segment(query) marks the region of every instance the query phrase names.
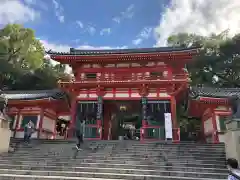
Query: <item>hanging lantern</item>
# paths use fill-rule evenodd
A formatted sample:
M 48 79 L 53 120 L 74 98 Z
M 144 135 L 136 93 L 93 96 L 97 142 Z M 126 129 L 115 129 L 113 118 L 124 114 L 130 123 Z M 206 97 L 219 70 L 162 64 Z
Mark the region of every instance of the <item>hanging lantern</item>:
M 127 109 L 128 108 L 124 105 L 121 105 L 119 109 L 121 110 L 119 111 L 126 111 Z

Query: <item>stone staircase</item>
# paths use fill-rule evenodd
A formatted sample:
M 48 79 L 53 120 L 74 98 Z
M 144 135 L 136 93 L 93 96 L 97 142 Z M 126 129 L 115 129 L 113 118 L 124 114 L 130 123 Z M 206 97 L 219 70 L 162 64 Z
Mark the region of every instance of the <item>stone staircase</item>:
M 113 179 L 146 180 L 198 180 L 219 180 L 227 178 L 227 170 L 225 164 L 224 144 L 204 144 L 182 143 L 178 144 L 170 143 L 163 143 L 149 142 L 143 143 L 135 141 L 108 141 L 84 142 L 83 151 L 76 152 L 74 141 L 56 140 L 32 140 L 31 145 L 25 145 L 18 140 L 13 140 L 12 144 L 16 147 L 14 152 L 0 155 L 0 179 L 3 180 L 63 180 L 73 180 L 77 179 L 92 180 L 109 180 Z

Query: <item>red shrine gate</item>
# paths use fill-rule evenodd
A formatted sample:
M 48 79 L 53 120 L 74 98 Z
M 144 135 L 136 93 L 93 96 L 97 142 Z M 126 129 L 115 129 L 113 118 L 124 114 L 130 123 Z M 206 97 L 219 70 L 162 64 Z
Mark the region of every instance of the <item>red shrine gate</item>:
M 197 48 L 191 48 L 186 49 L 178 48 L 167 48 L 162 48 L 131 49 L 113 50 L 78 50 L 71 48 L 69 53 L 61 53 L 49 52 L 51 58 L 63 64 L 69 64 L 72 68 L 74 75 L 72 82 L 59 82 L 60 87 L 67 91 L 72 95 L 71 115 L 71 125 L 70 129 L 74 130 L 76 123 L 82 119 L 86 120 L 85 138 L 92 139 L 112 139 L 111 129 L 114 123 L 113 106 L 106 102 L 110 101 L 118 103 L 125 101 L 134 101 L 140 104 L 141 117 L 141 140 L 164 140 L 166 131 L 165 126 L 164 114 L 171 114 L 170 118 L 171 122 L 172 138 L 175 142 L 179 140 L 179 130 L 176 118 L 176 104 L 181 98 L 188 87 L 189 80 L 188 75 L 184 68 L 186 63 L 197 53 Z

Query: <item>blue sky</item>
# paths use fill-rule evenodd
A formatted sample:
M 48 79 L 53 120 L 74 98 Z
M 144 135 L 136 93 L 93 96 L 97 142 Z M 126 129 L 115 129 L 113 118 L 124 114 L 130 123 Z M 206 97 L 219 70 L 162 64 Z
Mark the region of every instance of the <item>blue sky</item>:
M 84 44 L 98 47 L 103 46 L 120 47 L 124 46 L 131 47 L 152 47 L 156 42 L 153 31 L 155 27 L 159 24 L 161 14 L 161 10 L 165 2 L 157 0 L 145 1 L 147 0 L 93 0 L 70 0 L 71 2 L 64 0 L 48 0 L 48 2 L 44 5 L 48 7 L 38 7 L 39 11 L 42 11 L 41 18 L 37 21 L 25 23 L 26 26 L 36 30 L 36 36 L 55 43 L 63 44 L 67 44 L 71 46 L 77 46 L 80 44 Z
M 99 49 L 116 48 L 132 48 L 145 47 L 162 46 L 166 45 L 166 39 L 172 34 L 183 32 L 194 33 L 203 35 L 207 35 L 211 33 L 218 33 L 229 28 L 232 35 L 240 31 L 240 24 L 239 20 L 240 4 L 240 0 L 221 0 L 217 1 L 201 0 L 0 0 L 0 27 L 9 23 L 18 23 L 35 30 L 36 37 L 40 39 L 46 48 L 58 51 L 68 51 L 70 47 L 83 48 L 95 48 Z

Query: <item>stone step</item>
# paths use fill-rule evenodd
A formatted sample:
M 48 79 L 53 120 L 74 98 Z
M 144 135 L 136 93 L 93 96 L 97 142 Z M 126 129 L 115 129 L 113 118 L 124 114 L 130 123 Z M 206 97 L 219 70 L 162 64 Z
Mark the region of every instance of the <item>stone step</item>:
M 145 160 L 146 158 L 154 160 L 163 160 L 161 159 L 167 160 L 192 161 L 198 161 L 202 162 L 206 161 L 211 162 L 211 161 L 216 162 L 225 162 L 227 158 L 223 157 L 203 157 L 183 156 L 172 156 L 168 155 L 164 156 L 152 156 L 148 155 L 136 156 L 123 156 L 109 155 L 107 154 L 102 156 L 88 155 L 83 155 L 79 154 L 81 155 L 76 155 L 73 159 L 81 160 L 84 159 L 96 159 L 101 160 L 105 159 L 120 160 L 118 161 L 125 160 L 130 160 L 128 159 L 134 160 L 132 159 L 137 160 L 142 161 L 140 160 Z M 0 157 L 0 159 L 7 159 L 9 160 L 18 158 L 19 160 L 24 159 L 31 159 L 40 160 L 44 159 L 47 160 L 51 159 L 53 160 L 59 157 L 60 156 L 54 155 L 56 156 L 53 155 L 31 156 L 27 155 L 25 156 L 21 156 L 21 158 L 18 157 L 20 156 L 15 155 L 14 156 L 4 157 Z M 69 156 L 61 156 L 61 160 L 67 160 L 72 159 L 72 155 Z
M 194 152 L 196 153 L 186 152 L 182 152 L 162 151 L 156 151 L 154 152 L 150 151 L 134 152 L 130 152 L 126 151 L 124 152 L 106 151 L 100 151 L 85 149 L 81 150 L 83 151 L 79 151 L 83 154 L 89 154 L 98 156 L 102 156 L 108 154 L 110 154 L 118 156 L 136 156 L 149 155 L 153 156 L 164 155 L 185 156 L 192 155 L 190 156 L 199 157 L 214 157 L 225 156 L 225 154 L 224 152 L 220 153 L 216 153 L 212 152 L 213 153 L 202 153 Z M 65 156 L 72 153 L 78 151 L 74 148 L 70 148 L 67 150 L 60 150 L 56 151 L 52 150 L 46 151 L 32 152 L 34 151 L 22 152 L 20 153 L 17 151 L 0 155 L 0 157 L 4 156 L 15 155 L 22 156 L 26 156 L 30 155 L 32 156 L 51 155 L 58 155 Z
M 119 140 L 112 141 L 106 140 L 108 141 L 102 140 L 94 141 L 88 140 L 84 140 L 84 143 L 90 144 L 107 145 L 117 145 L 121 146 L 128 145 L 148 145 L 146 146 L 155 145 L 180 145 L 185 146 L 183 145 L 206 146 L 224 146 L 224 143 L 200 143 L 183 141 L 179 142 L 161 141 L 123 141 L 117 141 Z M 71 144 L 76 143 L 76 140 L 78 139 L 68 140 L 64 140 L 56 139 L 52 140 L 36 139 L 31 139 L 31 143 L 38 144 Z M 9 142 L 13 144 L 16 143 L 23 143 L 23 139 L 18 139 L 16 140 L 12 140 Z
M 201 172 L 216 173 L 228 173 L 228 170 L 225 168 L 219 169 L 221 168 L 206 168 L 202 167 L 198 168 L 194 167 L 185 167 L 165 166 L 160 166 L 142 165 L 138 165 L 118 164 L 104 164 L 98 163 L 100 164 L 94 163 L 81 163 L 81 166 L 53 166 L 46 165 L 48 166 L 34 165 L 27 165 L 23 164 L 19 165 L 9 164 L 5 163 L 7 164 L 0 164 L 0 169 L 21 169 L 44 170 L 44 169 L 56 171 L 63 170 L 73 171 L 90 170 L 96 170 L 94 169 L 103 170 L 110 170 L 128 171 L 126 170 L 133 171 L 142 171 L 142 170 L 146 171 L 153 172 L 161 170 L 180 171 L 185 171 L 201 173 Z
M 41 165 L 48 166 L 46 165 L 61 166 L 79 166 L 82 164 L 123 164 L 135 166 L 173 166 L 181 168 L 184 167 L 189 167 L 204 168 L 202 167 L 209 168 L 219 168 L 221 169 L 226 168 L 226 165 L 221 163 L 209 164 L 204 163 L 200 164 L 197 164 L 193 162 L 181 162 L 177 161 L 173 162 L 160 162 L 146 161 L 142 162 L 136 161 L 128 161 L 122 162 L 110 160 L 101 161 L 97 161 L 97 162 L 91 159 L 87 161 L 78 161 L 74 160 L 68 161 L 51 161 L 53 160 L 46 161 L 48 160 L 42 161 L 33 161 L 25 160 L 21 161 L 21 160 L 16 159 L 11 161 L 7 160 L 0 160 L 0 164 L 11 163 L 17 165 L 23 165 L 21 164 L 28 165 Z
M 162 177 L 181 177 L 200 178 L 219 179 L 223 179 L 227 177 L 227 173 L 199 173 L 193 172 L 171 171 L 159 171 L 157 172 L 141 171 L 136 172 L 132 171 L 123 171 L 125 172 L 118 171 L 112 172 L 84 171 L 61 171 L 39 170 L 26 170 L 20 169 L 22 170 L 14 169 L 0 169 L 0 177 L 2 173 L 3 174 L 7 174 L 26 175 L 32 175 L 53 176 L 57 176 L 78 177 L 98 178 L 125 179 L 150 179 L 152 180 L 159 179 Z
M 113 154 L 107 154 L 99 156 L 99 155 L 92 154 L 88 155 L 84 154 L 79 154 L 73 159 L 92 159 L 90 158 L 99 159 L 104 159 L 108 158 L 122 160 L 135 159 L 140 160 L 144 160 L 147 158 L 151 159 L 155 159 L 162 160 L 160 159 L 175 160 L 189 160 L 209 161 L 218 161 L 225 162 L 226 160 L 225 156 L 213 156 L 213 157 L 195 156 L 189 155 L 191 156 L 185 156 L 165 155 L 146 155 L 148 154 L 142 155 L 136 155 L 128 156 L 122 155 L 124 156 Z M 31 158 L 38 159 L 46 159 L 46 157 L 47 155 L 47 159 L 55 159 L 60 156 L 62 160 L 66 160 L 70 158 L 71 158 L 72 155 L 70 155 L 66 156 L 46 154 L 46 155 L 37 155 L 39 156 L 29 155 L 21 156 L 21 158 L 22 159 L 33 159 Z M 0 157 L 0 159 L 12 159 L 19 158 L 20 156 L 16 155 L 6 157 Z
M 29 158 L 21 157 L 18 158 L 14 157 L 4 157 L 0 158 L 0 160 L 9 160 L 9 161 L 13 160 L 13 161 L 17 159 L 18 160 L 24 160 L 26 159 L 34 161 L 72 161 L 87 162 L 94 161 L 98 162 L 105 161 L 124 162 L 129 161 L 147 161 L 145 160 L 158 161 L 163 159 L 150 159 L 146 157 L 140 158 L 136 157 L 138 158 L 130 157 L 132 158 L 123 159 L 116 157 L 103 157 L 87 158 L 75 156 L 76 157 L 71 158 L 71 157 L 64 158 L 60 157 L 50 158 L 52 157 L 45 157 L 41 158 L 33 157 L 27 157 Z M 167 158 L 164 160 L 170 163 L 183 162 L 189 163 L 194 162 L 197 164 L 218 164 L 220 163 L 225 164 L 225 159 L 213 159 L 209 160 L 205 159 L 193 159 L 195 158 L 189 159 L 180 159 L 177 157 L 173 158 Z
M 157 147 L 152 149 L 148 148 L 134 148 L 130 147 L 122 148 L 102 148 L 94 146 L 88 146 L 86 145 L 82 147 L 86 149 L 108 150 L 123 151 L 165 151 L 163 150 L 170 151 L 168 150 L 175 151 L 185 151 L 202 152 L 210 151 L 221 152 L 226 150 L 224 149 L 219 149 L 211 148 L 206 149 L 194 148 L 185 148 L 187 149 L 181 148 L 157 148 Z M 26 147 L 28 145 L 21 145 L 18 149 L 22 151 L 30 151 L 28 150 L 34 151 L 38 151 L 45 150 L 42 148 L 51 149 L 56 149 L 60 148 L 62 149 L 66 149 L 70 148 L 75 147 L 75 143 L 74 145 L 62 146 L 42 146 L 37 148 L 30 144 Z
M 104 144 L 95 144 L 85 143 L 86 142 L 82 143 L 88 146 L 102 147 L 102 148 L 106 147 L 123 148 L 129 147 L 136 148 L 154 148 L 158 147 L 159 148 L 163 147 L 170 148 L 191 148 L 208 149 L 223 149 L 226 147 L 224 146 L 218 146 L 214 145 L 210 146 L 199 146 L 195 144 L 191 145 L 171 144 L 173 145 L 164 144 L 154 145 L 143 144 L 133 145 L 124 145 L 118 144 L 114 145 Z M 31 142 L 30 145 L 32 145 L 36 147 L 41 146 L 61 146 L 63 147 L 71 145 L 75 145 L 77 143 L 59 144 L 53 144 L 55 143 L 50 144 L 34 143 Z M 17 146 L 26 145 L 24 144 L 26 143 L 15 143 L 10 145 Z
M 117 179 L 101 178 L 94 178 L 78 177 L 74 177 L 58 176 L 47 176 L 31 175 L 21 175 L 5 174 L 1 174 L 0 176 L 1 180 L 125 180 L 123 179 Z
M 121 144 L 128 145 L 142 144 L 149 145 L 157 144 L 172 145 L 188 145 L 205 146 L 224 146 L 224 143 L 217 143 L 219 144 L 211 143 L 198 143 L 190 141 L 183 141 L 176 143 L 177 142 L 165 141 L 141 141 L 129 140 L 125 141 L 113 140 L 86 140 L 83 142 L 91 144 L 96 144 L 119 145 L 123 145 Z M 32 138 L 31 141 L 31 142 L 44 144 L 66 144 L 75 143 L 76 141 L 76 139 L 75 138 L 66 140 L 62 139 L 57 139 L 53 140 L 49 139 L 36 139 Z M 23 139 L 21 138 L 12 138 L 11 141 L 11 143 L 16 143 L 23 142 Z
M 100 178 L 96 178 L 78 177 L 58 176 L 49 176 L 31 175 L 19 175 L 5 174 L 1 174 L 1 180 L 38 180 L 106 180 L 127 180 L 125 179 L 118 179 Z M 157 179 L 160 180 L 158 179 L 163 180 L 224 180 L 227 178 L 221 179 L 203 178 L 198 178 L 180 177 L 176 177 L 170 176 L 172 177 L 166 176 L 159 176 L 161 177 Z M 137 177 L 133 177 L 135 178 L 130 177 L 129 180 L 152 180 L 151 178 Z
M 215 150 L 206 150 L 202 151 L 197 149 L 192 150 L 188 149 L 188 150 L 162 149 L 149 150 L 147 149 L 116 149 L 101 149 L 85 147 L 82 147 L 83 149 L 88 150 L 94 150 L 97 152 L 101 152 L 110 151 L 118 153 L 127 153 L 125 152 L 132 153 L 136 153 L 153 152 L 151 153 L 162 151 L 170 152 L 175 153 L 190 153 L 205 154 L 218 153 L 216 154 L 225 153 L 225 151 L 223 150 L 219 151 Z M 37 150 L 31 149 L 22 149 L 24 148 L 18 149 L 14 149 L 20 154 L 32 152 L 34 153 L 45 152 L 57 152 L 62 151 L 75 149 L 75 146 L 70 146 L 67 148 L 60 148 L 62 147 L 56 148 L 50 148 L 42 147 L 42 148 Z

